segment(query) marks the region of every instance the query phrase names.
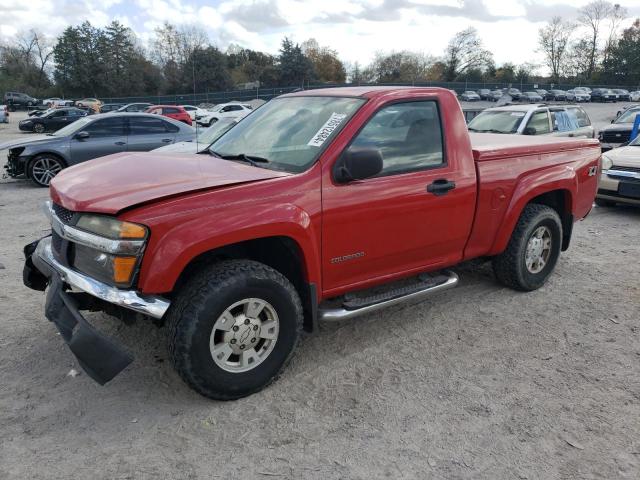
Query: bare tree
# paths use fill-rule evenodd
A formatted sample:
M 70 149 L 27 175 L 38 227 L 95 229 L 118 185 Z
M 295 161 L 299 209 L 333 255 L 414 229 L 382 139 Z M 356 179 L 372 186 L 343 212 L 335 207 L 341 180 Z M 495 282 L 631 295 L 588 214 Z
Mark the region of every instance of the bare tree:
M 598 53 L 598 47 L 600 36 L 601 24 L 610 17 L 613 11 L 614 7 L 611 3 L 603 0 L 596 0 L 579 9 L 578 23 L 587 28 L 589 32 L 588 68 L 585 72 L 587 77 L 591 76 L 595 70 Z
M 627 18 L 627 9 L 618 4 L 612 5 L 612 7 L 608 17 L 609 21 L 609 33 L 604 50 L 604 61 L 606 61 L 616 41 L 618 30 L 621 24 Z
M 21 54 L 25 65 L 35 65 L 38 70 L 36 81 L 38 89 L 44 88 L 48 73 L 47 71 L 50 66 L 53 53 L 53 46 L 50 40 L 43 34 L 33 29 L 26 32 L 20 33 L 17 37 L 15 43 L 16 47 Z
M 568 51 L 569 42 L 572 34 L 576 26 L 572 23 L 563 21 L 561 17 L 553 17 L 546 26 L 541 28 L 538 33 L 539 37 L 538 41 L 540 50 L 545 55 L 545 62 L 551 73 L 553 80 L 557 82 L 564 71 L 564 61 Z
M 492 60 L 492 54 L 484 48 L 481 40 L 476 29 L 472 27 L 466 29 L 455 34 L 453 38 L 450 40 L 445 52 L 443 62 L 446 66 L 445 71 L 446 80 L 451 81 L 471 70 L 486 67 Z

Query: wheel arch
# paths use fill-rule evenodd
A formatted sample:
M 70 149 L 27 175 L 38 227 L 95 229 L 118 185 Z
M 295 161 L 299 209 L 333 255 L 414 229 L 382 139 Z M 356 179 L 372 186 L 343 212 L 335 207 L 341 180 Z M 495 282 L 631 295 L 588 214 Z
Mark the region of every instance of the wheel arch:
M 317 286 L 309 281 L 309 274 L 303 250 L 299 243 L 290 236 L 271 236 L 247 240 L 222 246 L 202 252 L 190 260 L 179 275 L 174 286 L 174 291 L 179 290 L 195 272 L 219 261 L 235 259 L 244 259 L 253 260 L 264 264 L 276 270 L 290 281 L 300 296 L 303 305 L 304 315 L 304 329 L 310 332 L 314 330 L 317 322 Z
M 563 229 L 562 251 L 567 250 L 569 246 L 574 222 L 574 194 L 570 184 L 558 188 L 534 189 L 527 195 L 520 196 L 511 206 L 497 235 L 491 250 L 491 254 L 498 254 L 505 250 L 518 221 L 526 206 L 530 204 L 539 204 L 548 206 L 557 212 L 560 217 Z

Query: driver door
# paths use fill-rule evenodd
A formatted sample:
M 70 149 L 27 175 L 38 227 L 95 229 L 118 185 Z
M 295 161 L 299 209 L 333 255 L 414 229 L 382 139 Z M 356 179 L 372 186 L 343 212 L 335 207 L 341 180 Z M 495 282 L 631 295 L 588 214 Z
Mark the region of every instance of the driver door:
M 73 136 L 70 142 L 71 156 L 72 163 L 76 163 L 96 158 L 115 153 L 119 153 L 126 150 L 127 142 L 124 119 L 123 117 L 115 116 L 94 121 Z M 77 135 L 82 132 L 86 132 L 90 135 L 85 138 L 81 138 Z

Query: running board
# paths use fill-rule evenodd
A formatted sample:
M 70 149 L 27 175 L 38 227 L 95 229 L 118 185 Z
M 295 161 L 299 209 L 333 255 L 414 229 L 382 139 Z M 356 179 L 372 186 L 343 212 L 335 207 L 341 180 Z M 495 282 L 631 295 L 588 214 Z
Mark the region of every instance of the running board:
M 398 304 L 409 301 L 421 301 L 439 292 L 453 288 L 458 284 L 458 276 L 453 272 L 447 271 L 436 277 L 429 278 L 428 280 L 380 294 L 359 298 L 352 298 L 345 301 L 340 308 L 324 308 L 320 307 L 318 312 L 320 321 L 339 321 L 370 313 Z

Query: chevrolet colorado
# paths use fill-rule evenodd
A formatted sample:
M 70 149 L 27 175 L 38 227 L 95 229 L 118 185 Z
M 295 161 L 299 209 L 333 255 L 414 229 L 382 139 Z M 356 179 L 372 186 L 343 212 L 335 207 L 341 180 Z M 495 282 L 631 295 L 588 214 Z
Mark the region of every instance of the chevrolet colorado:
M 46 211 L 52 221 L 52 234 L 25 247 L 24 284 L 47 293 L 45 312 L 89 375 L 103 385 L 133 361 L 129 352 L 102 334 L 81 315 L 80 310 L 101 310 L 128 318 L 127 312 L 167 324 L 168 353 L 180 377 L 200 394 L 216 399 L 234 399 L 256 392 L 276 378 L 292 355 L 303 330 L 312 331 L 318 322 L 348 319 L 405 301 L 416 301 L 455 286 L 459 278 L 447 268 L 472 258 L 490 258 L 498 281 L 515 289 L 528 292 L 543 285 L 555 266 L 561 251 L 568 248 L 574 222 L 586 216 L 593 205 L 600 169 L 600 146 L 596 140 L 468 133 L 460 106 L 452 91 L 436 88 L 356 87 L 295 92 L 270 101 L 212 144 L 205 153 L 173 157 L 151 153 L 120 153 L 68 168 L 53 179 Z

